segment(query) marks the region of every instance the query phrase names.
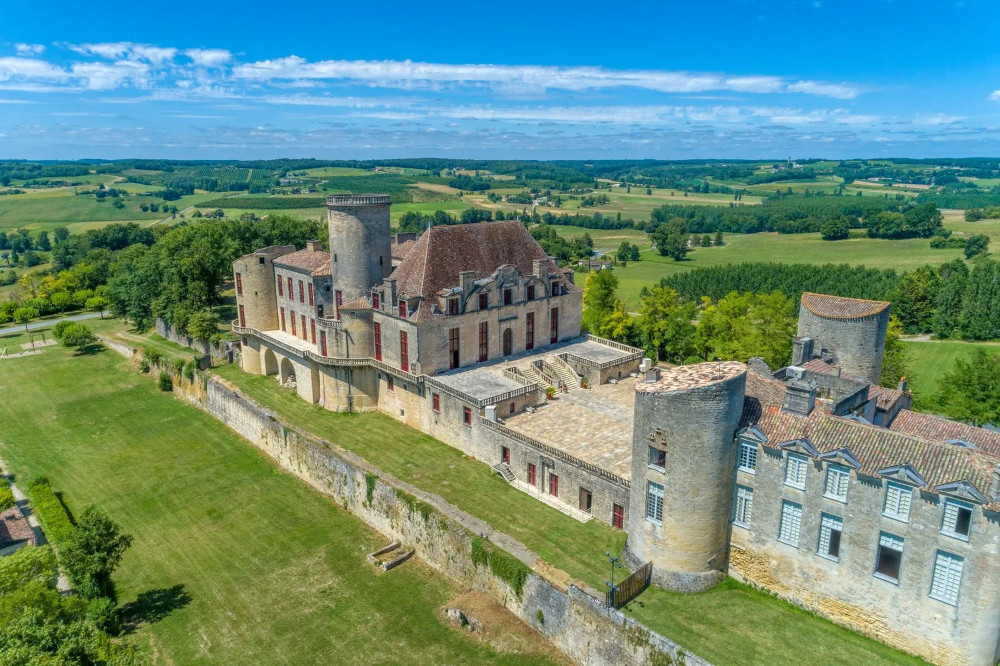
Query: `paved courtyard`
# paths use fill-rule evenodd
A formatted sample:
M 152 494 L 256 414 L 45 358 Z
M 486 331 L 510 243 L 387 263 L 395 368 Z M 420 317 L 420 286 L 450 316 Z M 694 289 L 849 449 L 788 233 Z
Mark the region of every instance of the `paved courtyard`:
M 616 384 L 605 384 L 589 389 L 578 389 L 559 395 L 532 413 L 520 413 L 505 420 L 505 426 L 628 479 L 631 475 L 633 411 L 637 378 L 628 378 Z

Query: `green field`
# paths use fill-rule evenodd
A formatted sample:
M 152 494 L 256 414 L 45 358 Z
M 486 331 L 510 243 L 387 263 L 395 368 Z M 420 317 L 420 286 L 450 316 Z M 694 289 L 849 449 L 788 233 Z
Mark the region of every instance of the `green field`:
M 970 357 L 977 348 L 984 348 L 992 352 L 1000 352 L 1000 343 L 978 343 L 947 340 L 949 341 L 913 341 L 905 342 L 908 364 L 911 369 L 910 388 L 915 394 L 919 406 L 926 410 L 933 411 L 936 403 L 934 397 L 938 393 L 939 382 L 944 374 L 954 369 L 956 360 Z
M 151 379 L 126 369 L 126 361 L 109 351 L 75 358 L 61 348 L 47 348 L 41 355 L 0 361 L 0 417 L 5 425 L 0 436 L 0 454 L 20 480 L 46 474 L 74 514 L 96 502 L 136 537 L 115 577 L 121 601 L 138 617 L 147 619 L 132 638 L 154 663 L 178 664 L 473 663 L 508 664 L 550 663 L 551 647 L 535 636 L 506 642 L 504 654 L 443 622 L 438 611 L 461 591 L 415 559 L 388 574 L 375 574 L 364 554 L 385 544 L 385 539 L 297 479 L 276 469 L 272 462 L 211 417 L 158 391 Z

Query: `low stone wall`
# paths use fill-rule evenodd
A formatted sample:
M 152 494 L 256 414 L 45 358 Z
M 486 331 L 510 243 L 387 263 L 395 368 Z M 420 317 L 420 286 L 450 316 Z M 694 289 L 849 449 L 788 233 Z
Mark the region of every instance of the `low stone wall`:
M 707 666 L 708 662 L 684 652 L 679 646 L 613 609 L 606 609 L 598 595 L 573 585 L 563 588 L 534 571 L 526 580 L 520 595 L 504 580 L 493 574 L 488 565 L 477 565 L 473 559 L 473 538 L 481 538 L 533 568 L 538 561 L 537 555 L 507 535 L 493 530 L 490 525 L 435 496 L 385 473 L 358 456 L 280 421 L 275 415 L 240 392 L 237 387 L 211 374 L 197 373 L 192 381 L 174 375 L 174 394 L 204 410 L 262 450 L 280 466 L 310 484 L 388 538 L 415 546 L 420 559 L 458 583 L 490 594 L 513 613 L 538 630 L 578 663 L 602 666 L 682 663 Z M 111 348 L 129 357 L 135 351 L 117 343 Z
M 198 340 L 186 335 L 181 334 L 174 330 L 172 326 L 160 318 L 157 318 L 155 324 L 156 333 L 162 337 L 174 343 L 194 350 L 200 353 L 201 355 L 219 359 L 227 357 L 224 345 L 220 344 L 214 345 L 202 340 Z

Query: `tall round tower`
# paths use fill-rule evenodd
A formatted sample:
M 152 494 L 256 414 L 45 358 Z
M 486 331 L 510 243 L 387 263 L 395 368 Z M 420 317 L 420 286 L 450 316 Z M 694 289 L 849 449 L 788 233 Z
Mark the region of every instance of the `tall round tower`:
M 626 560 L 634 567 L 649 561 L 653 563 L 653 582 L 668 589 L 691 592 L 707 589 L 722 580 L 727 565 L 735 457 L 735 436 L 743 408 L 747 366 L 739 362 L 714 362 L 673 368 L 662 373 L 655 369 L 637 383 L 634 413 L 632 470 Z
M 352 194 L 348 195 L 331 195 L 327 197 L 329 240 L 331 260 L 332 287 L 344 303 L 364 295 L 392 272 L 390 236 L 389 196 L 380 194 Z
M 798 337 L 803 338 L 812 338 L 812 354 L 829 357 L 833 364 L 840 367 L 843 375 L 866 379 L 875 385 L 879 383 L 890 313 L 890 302 L 847 298 L 806 292 L 802 294 L 798 325 Z

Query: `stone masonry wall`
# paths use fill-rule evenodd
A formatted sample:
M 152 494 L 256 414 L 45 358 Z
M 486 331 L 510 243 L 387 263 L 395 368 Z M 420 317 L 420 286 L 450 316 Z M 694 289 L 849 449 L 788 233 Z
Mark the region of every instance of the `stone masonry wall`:
M 272 413 L 240 393 L 234 386 L 216 377 L 198 373 L 193 380 L 175 377 L 174 395 L 206 411 L 270 456 L 280 467 L 303 480 L 390 539 L 414 546 L 423 561 L 462 585 L 487 592 L 524 621 L 533 626 L 578 663 L 598 666 L 663 664 L 679 662 L 699 666 L 709 663 L 685 652 L 678 646 L 616 610 L 607 610 L 597 596 L 570 584 L 565 590 L 535 572 L 530 575 L 520 596 L 485 566 L 477 566 L 472 559 L 472 539 L 478 534 L 533 568 L 539 558 L 515 540 L 439 498 L 388 475 L 356 455 L 280 422 Z M 116 344 L 113 350 L 130 357 L 136 351 Z M 428 504 L 434 510 L 422 512 L 414 500 Z

